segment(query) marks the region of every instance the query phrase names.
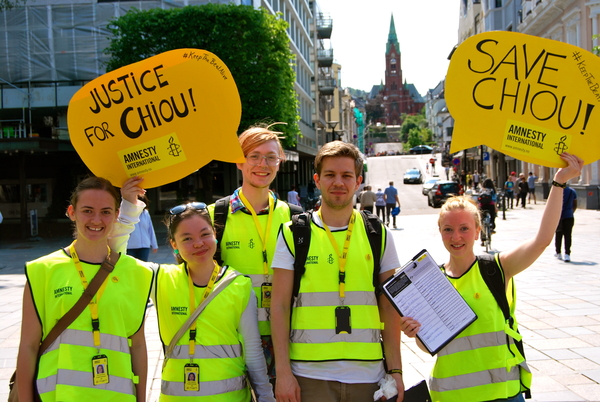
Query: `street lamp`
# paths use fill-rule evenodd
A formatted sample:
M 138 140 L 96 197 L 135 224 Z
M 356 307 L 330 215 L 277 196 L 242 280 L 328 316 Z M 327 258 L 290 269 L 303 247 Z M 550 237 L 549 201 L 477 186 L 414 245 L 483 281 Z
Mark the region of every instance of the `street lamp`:
M 337 126 L 338 122 L 339 121 L 328 121 L 327 124 L 329 128 L 330 128 L 332 132 L 332 137 L 331 135 L 332 141 L 335 139 L 335 127 Z

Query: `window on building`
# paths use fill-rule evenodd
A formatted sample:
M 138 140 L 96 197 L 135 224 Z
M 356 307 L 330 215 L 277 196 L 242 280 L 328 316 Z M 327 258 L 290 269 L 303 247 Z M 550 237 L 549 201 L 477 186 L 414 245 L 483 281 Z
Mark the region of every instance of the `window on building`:
M 495 0 L 495 7 L 498 8 L 502 7 L 502 0 Z

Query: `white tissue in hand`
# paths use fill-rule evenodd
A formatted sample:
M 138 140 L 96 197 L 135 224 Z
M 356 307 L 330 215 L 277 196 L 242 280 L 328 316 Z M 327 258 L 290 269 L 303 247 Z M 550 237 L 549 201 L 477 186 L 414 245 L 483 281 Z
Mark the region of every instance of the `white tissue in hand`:
M 374 401 L 381 399 L 384 395 L 388 399 L 396 395 L 397 395 L 397 385 L 395 379 L 391 375 L 387 374 L 377 383 L 381 388 L 374 393 Z

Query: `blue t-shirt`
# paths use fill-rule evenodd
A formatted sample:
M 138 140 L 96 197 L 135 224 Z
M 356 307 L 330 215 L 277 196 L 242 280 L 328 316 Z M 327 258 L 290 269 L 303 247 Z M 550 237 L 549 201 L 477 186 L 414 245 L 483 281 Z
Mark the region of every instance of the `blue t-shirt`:
M 538 177 L 536 176 L 530 175 L 532 176 L 528 176 L 528 183 L 529 189 L 534 189 L 535 187 L 535 181 L 536 181 Z
M 396 199 L 397 193 L 398 195 L 397 189 L 392 186 L 389 186 L 389 187 L 385 189 L 384 193 L 386 197 L 386 204 L 394 204 L 396 203 Z
M 563 202 L 561 215 L 560 219 L 573 218 L 574 216 L 573 204 L 577 197 L 576 191 L 570 187 L 566 187 L 563 191 Z

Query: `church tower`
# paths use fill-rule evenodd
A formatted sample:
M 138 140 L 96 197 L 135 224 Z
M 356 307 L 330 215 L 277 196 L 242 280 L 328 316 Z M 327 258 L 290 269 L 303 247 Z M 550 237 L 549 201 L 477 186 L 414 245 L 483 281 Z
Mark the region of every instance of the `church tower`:
M 401 57 L 400 46 L 397 37 L 393 15 L 392 13 L 385 56 L 386 62 L 385 81 L 382 90 L 385 119 L 387 125 L 402 125 L 401 115 L 405 113 L 410 114 L 418 113 L 424 105 L 424 101 L 417 91 L 413 84 L 408 84 L 403 80 L 401 64 Z

